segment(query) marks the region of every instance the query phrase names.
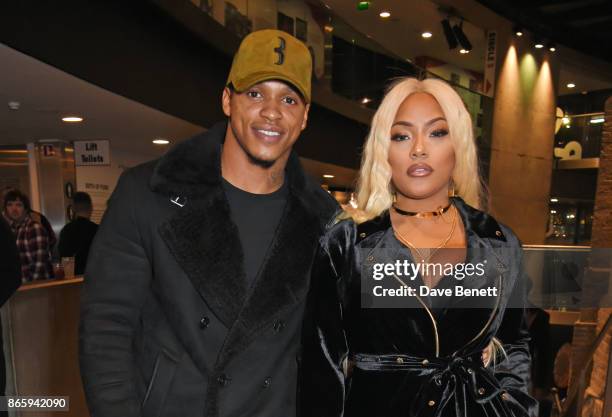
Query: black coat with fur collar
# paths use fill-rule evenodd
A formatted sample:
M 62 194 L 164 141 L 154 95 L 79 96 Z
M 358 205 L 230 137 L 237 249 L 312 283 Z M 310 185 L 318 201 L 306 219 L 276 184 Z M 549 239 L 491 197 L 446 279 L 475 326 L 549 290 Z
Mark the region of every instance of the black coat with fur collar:
M 80 335 L 80 362 L 85 391 L 92 415 L 96 417 L 161 416 L 165 417 L 240 416 L 290 416 L 295 414 L 299 349 L 299 333 L 316 245 L 326 223 L 338 209 L 335 201 L 317 185 L 306 178 L 294 153 L 289 157 L 286 180 L 289 184 L 289 197 L 280 225 L 256 283 L 249 290 L 244 277 L 242 251 L 237 229 L 231 218 L 228 203 L 221 185 L 220 157 L 226 126 L 223 122 L 204 134 L 178 145 L 159 160 L 130 169 L 121 176 L 91 249 L 82 296 Z

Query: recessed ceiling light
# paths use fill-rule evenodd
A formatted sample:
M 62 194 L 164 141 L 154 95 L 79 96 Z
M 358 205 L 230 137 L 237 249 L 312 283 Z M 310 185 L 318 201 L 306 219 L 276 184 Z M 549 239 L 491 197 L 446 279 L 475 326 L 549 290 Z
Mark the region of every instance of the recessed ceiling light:
M 545 46 L 543 44 L 538 42 L 539 43 L 535 43 L 535 45 L 534 45 L 536 49 L 541 49 Z
M 361 102 L 362 104 L 366 104 L 372 101 L 373 100 L 367 97 L 363 97 L 365 98 L 362 98 Z
M 62 118 L 62 121 L 69 123 L 78 123 L 83 121 L 83 118 L 78 116 L 67 116 Z
M 169 140 L 168 140 L 161 138 L 157 138 L 152 141 L 152 143 L 159 145 L 166 145 L 170 143 Z
M 592 118 L 590 121 L 591 124 L 595 124 L 604 123 L 605 121 L 604 117 L 595 117 L 597 118 Z
M 390 17 L 391 15 L 391 13 L 387 11 L 384 11 L 379 14 L 379 15 L 381 18 L 385 18 L 385 19 Z
M 459 52 L 462 54 L 468 54 L 470 51 L 466 49 L 461 49 Z
M 552 198 L 551 197 L 550 202 L 558 202 L 558 199 L 556 198 Z
M 548 43 L 548 48 L 550 52 L 555 52 L 556 50 L 556 45 L 552 43 L 550 43 L 549 45 Z
M 522 28 L 518 25 L 515 25 L 513 29 L 516 36 L 520 37 L 523 36 L 524 32 Z
M 428 39 L 426 38 L 431 38 L 433 36 L 431 32 L 426 31 L 421 34 L 422 37 Z
M 551 215 L 552 214 L 556 214 L 558 212 L 555 210 L 550 210 Z
M 569 83 L 565 86 L 568 88 L 573 88 L 577 86 L 573 83 Z
M 323 178 L 331 179 L 335 177 L 334 175 L 330 174 L 323 174 Z

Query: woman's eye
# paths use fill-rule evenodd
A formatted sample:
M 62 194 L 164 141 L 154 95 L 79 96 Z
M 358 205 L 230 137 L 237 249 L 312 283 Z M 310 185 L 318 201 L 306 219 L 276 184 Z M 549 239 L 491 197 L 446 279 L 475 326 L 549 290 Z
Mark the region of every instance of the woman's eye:
M 396 135 L 392 135 L 391 140 L 394 141 L 400 142 L 403 141 L 408 140 L 411 138 L 407 135 L 401 134 L 394 134 Z
M 291 97 L 287 97 L 289 96 L 285 97 L 284 96 L 283 101 L 287 104 L 291 104 L 289 105 L 297 104 L 297 100 Z
M 447 136 L 448 134 L 449 133 L 447 129 L 438 129 L 434 131 L 431 134 L 432 137 L 436 137 L 438 138 Z
M 260 92 L 251 90 L 246 93 L 248 97 L 253 98 L 260 98 L 262 96 Z

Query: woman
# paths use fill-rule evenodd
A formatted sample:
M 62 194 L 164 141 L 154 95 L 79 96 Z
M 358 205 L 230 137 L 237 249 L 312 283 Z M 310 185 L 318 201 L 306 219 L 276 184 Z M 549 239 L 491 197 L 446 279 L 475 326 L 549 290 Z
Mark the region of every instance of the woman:
M 385 97 L 374 118 L 364 151 L 357 194 L 358 208 L 352 216 L 333 225 L 322 240 L 314 271 L 305 329 L 303 356 L 302 415 L 310 417 L 481 416 L 533 416 L 538 404 L 527 394 L 530 360 L 523 305 L 525 277 L 522 272 L 521 245 L 513 232 L 479 209 L 482 193 L 470 117 L 460 98 L 452 88 L 442 81 L 429 79 L 423 81 L 407 78 L 395 83 Z M 452 265 L 451 272 L 423 269 L 410 278 L 396 268 L 384 269 L 376 265 L 403 265 L 404 260 L 410 263 Z M 480 265 L 482 274 L 470 279 L 459 276 L 460 265 Z M 378 297 L 383 289 L 410 288 L 416 291 L 403 297 Z M 486 297 L 456 295 L 457 286 L 488 292 Z M 431 289 L 452 292 L 447 298 L 428 295 Z M 490 358 L 482 357 L 488 346 L 497 346 Z M 372 274 L 384 270 L 385 279 Z

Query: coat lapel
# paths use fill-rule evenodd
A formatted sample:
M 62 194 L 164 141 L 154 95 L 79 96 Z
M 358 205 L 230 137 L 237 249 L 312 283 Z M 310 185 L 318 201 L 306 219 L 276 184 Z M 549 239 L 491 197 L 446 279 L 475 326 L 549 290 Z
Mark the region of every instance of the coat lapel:
M 237 228 L 231 218 L 227 200 L 221 188 L 210 189 L 210 195 L 206 197 L 197 197 L 190 200 L 168 220 L 160 225 L 159 231 L 170 251 L 192 282 L 194 287 L 223 324 L 229 329 L 241 310 L 247 292 L 242 249 Z

